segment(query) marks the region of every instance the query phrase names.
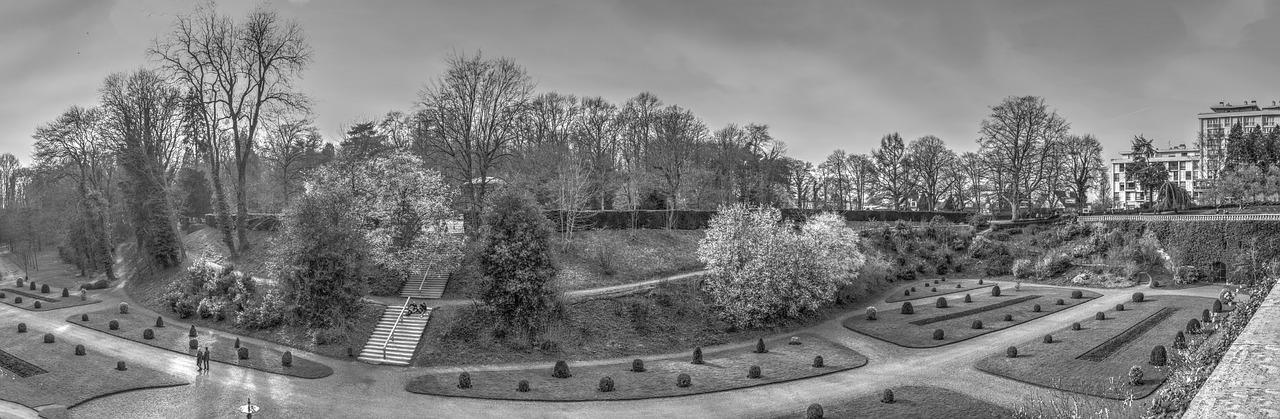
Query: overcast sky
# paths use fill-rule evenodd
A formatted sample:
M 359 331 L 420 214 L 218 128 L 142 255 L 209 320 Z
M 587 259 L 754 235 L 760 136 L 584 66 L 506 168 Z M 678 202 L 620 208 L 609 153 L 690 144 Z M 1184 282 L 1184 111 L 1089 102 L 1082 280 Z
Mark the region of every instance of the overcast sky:
M 1217 101 L 1278 100 L 1274 76 L 1280 73 L 1280 29 L 1276 2 L 1264 0 L 1180 0 L 802 1 L 583 0 L 579 1 L 358 1 L 316 0 L 272 2 L 282 15 L 299 20 L 316 53 L 299 86 L 314 99 L 320 130 L 332 138 L 344 124 L 411 107 L 422 85 L 441 75 L 445 56 L 453 50 L 511 57 L 538 81 L 539 90 L 605 98 L 616 103 L 648 90 L 667 103 L 689 108 L 714 130 L 728 123 L 768 123 L 775 137 L 787 143 L 790 156 L 817 162 L 837 148 L 866 154 L 883 134 L 897 131 L 910 140 L 931 133 L 961 151 L 975 150 L 978 125 L 991 106 L 1010 95 L 1039 95 L 1071 123 L 1074 132 L 1096 134 L 1112 158 L 1139 132 L 1163 146 L 1195 141 L 1195 116 Z M 152 65 L 143 52 L 152 39 L 167 32 L 175 14 L 190 13 L 192 4 L 174 1 L 0 0 L 0 148 L 29 164 L 33 129 L 71 105 L 95 105 L 101 80 L 111 72 Z M 219 8 L 240 17 L 258 2 L 222 1 Z

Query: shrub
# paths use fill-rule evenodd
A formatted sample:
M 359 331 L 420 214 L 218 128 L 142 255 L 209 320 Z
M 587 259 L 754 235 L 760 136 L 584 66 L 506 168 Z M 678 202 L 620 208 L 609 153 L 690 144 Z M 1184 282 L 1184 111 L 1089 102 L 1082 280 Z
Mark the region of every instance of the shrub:
M 944 297 L 940 297 L 936 300 L 935 307 L 938 308 L 947 308 L 948 306 L 947 301 Z
M 1104 313 L 1102 312 L 1097 312 L 1095 315 L 1095 320 L 1105 320 L 1106 318 Z
M 1039 304 L 1035 304 L 1032 308 L 1032 312 L 1041 312 L 1042 310 L 1041 306 Z
M 20 304 L 23 302 L 23 298 L 20 296 L 16 296 L 14 300 L 15 302 L 15 304 Z
M 704 364 L 703 355 L 702 351 L 700 347 L 696 347 L 693 353 L 691 363 L 697 365 Z
M 236 337 L 234 343 L 234 348 L 239 348 L 241 347 L 241 343 L 239 337 Z
M 1212 312 L 1215 313 L 1221 313 L 1223 312 L 1223 308 L 1222 303 L 1220 300 L 1214 300 L 1213 304 L 1212 305 Z
M 979 279 L 978 281 L 978 285 L 984 285 L 984 281 L 983 279 Z
M 19 287 L 19 288 L 24 286 L 23 278 L 21 277 L 17 277 L 16 280 L 16 286 Z
M 55 338 L 53 334 L 51 333 L 46 333 L 43 337 L 43 342 L 47 344 L 50 344 L 55 342 Z
M 598 391 L 603 392 L 610 392 L 614 391 L 614 383 L 611 377 L 606 376 L 601 378 L 598 385 Z
M 552 378 L 570 378 L 572 375 L 570 371 L 566 361 L 562 360 L 558 360 L 555 364 L 553 369 Z
M 932 336 L 934 340 L 943 340 L 944 338 L 944 331 L 941 329 L 935 329 Z
M 1144 301 L 1145 299 L 1145 295 L 1141 292 L 1137 292 L 1132 294 L 1131 301 L 1135 303 L 1140 303 Z
M 51 292 L 48 284 L 43 284 L 40 289 L 41 294 L 47 294 Z
M 930 291 L 933 292 L 937 292 L 937 288 L 936 287 L 932 287 Z
M 1071 298 L 1074 299 L 1079 299 L 1083 298 L 1083 294 L 1082 291 L 1078 290 L 1073 290 L 1071 293 Z
M 824 415 L 823 409 L 821 405 L 817 403 L 813 403 L 807 407 L 805 415 L 805 419 L 823 419 Z
M 758 339 L 754 352 L 755 353 L 767 353 L 768 351 L 764 343 L 762 338 Z
M 27 327 L 25 323 L 19 323 L 17 327 L 17 332 L 20 333 L 26 333 L 27 331 Z
M 0 299 L 8 298 L 5 292 L 0 291 Z
M 128 314 L 129 307 L 127 303 L 121 302 L 119 305 L 119 310 L 121 314 Z
M 249 359 L 249 352 L 247 348 L 245 347 L 240 347 L 237 351 L 238 359 L 242 360 L 246 360 Z
M 530 390 L 529 386 L 529 382 L 526 380 L 520 380 L 518 383 L 517 387 L 517 391 L 520 392 L 527 392 Z
M 877 319 L 877 311 L 875 307 L 869 307 L 865 310 L 866 320 L 871 321 L 873 321 Z
M 38 309 L 39 309 L 43 306 L 42 305 L 41 301 L 37 301 L 39 300 L 33 302 L 33 308 Z
M 1201 322 L 1204 323 L 1209 323 L 1211 320 L 1211 315 L 1209 309 L 1203 309 L 1201 315 L 1202 313 L 1202 317 Z
M 881 403 L 894 403 L 894 395 L 891 389 L 886 389 L 882 394 Z
M 29 283 L 29 290 L 34 291 L 37 289 L 36 285 L 37 284 L 33 281 Z
M 472 386 L 470 374 L 467 372 L 462 372 L 459 374 L 457 387 L 460 389 L 470 389 Z
M 1012 346 L 1011 346 L 1006 349 L 1006 357 L 1011 358 L 1015 358 L 1018 356 L 1018 352 L 1016 347 Z
M 761 378 L 761 368 L 757 365 L 753 365 L 749 368 L 748 377 L 754 379 Z
M 285 367 L 291 367 L 292 363 L 292 356 L 291 351 L 286 350 L 283 354 L 281 360 L 281 365 Z
M 1200 333 L 1201 329 L 1201 324 L 1198 320 L 1193 318 L 1188 321 L 1186 325 L 1186 332 L 1189 334 L 1196 334 Z
M 973 320 L 972 324 L 971 325 L 972 329 L 982 329 L 983 327 L 983 323 L 979 320 Z
M 121 371 L 126 371 L 127 369 L 125 362 L 126 361 L 118 361 L 116 366 L 116 370 Z
M 1082 330 L 1081 329 L 1081 324 L 1078 322 L 1074 322 L 1071 327 L 1071 330 L 1076 331 Z
M 910 290 L 904 290 L 904 296 L 910 296 Z
M 915 292 L 916 290 L 916 289 L 914 286 L 910 288 L 911 293 L 912 292 Z
M 1115 308 L 1115 311 L 1120 312 L 1125 310 L 1125 308 L 1123 304 L 1117 304 Z
M 194 338 L 198 336 L 198 334 L 197 330 L 194 325 L 191 325 L 190 329 L 188 334 L 190 338 Z
M 642 359 L 634 359 L 632 363 L 631 372 L 645 372 L 646 370 L 644 363 Z
M 82 356 L 86 355 L 86 350 L 85 346 L 81 344 L 77 344 L 74 350 L 75 355 L 78 356 Z
M 1187 349 L 1187 344 L 1185 336 L 1182 331 L 1178 331 L 1175 335 L 1173 343 L 1173 347 L 1176 349 Z
M 65 298 L 70 297 L 69 289 L 65 287 L 62 289 L 61 296 L 61 297 Z
M 963 301 L 966 303 L 972 303 L 972 299 L 970 294 L 966 294 Z
M 1012 321 L 1014 320 L 1012 315 L 1010 314 L 1005 314 L 1003 320 L 1006 321 Z
M 117 320 L 111 320 L 108 325 L 110 330 L 118 330 L 119 328 L 119 324 Z
M 963 288 L 962 284 L 958 283 L 956 285 L 957 290 L 958 289 Z
M 815 356 L 813 360 L 812 365 L 814 368 L 821 368 L 825 366 L 824 360 L 822 356 Z
M 153 329 L 148 328 L 143 331 L 143 338 L 148 340 L 153 339 L 154 339 L 154 333 Z
M 81 320 L 83 322 L 88 322 L 89 320 L 89 318 L 87 313 L 83 314 L 82 313 Z
M 164 327 L 164 321 L 162 317 L 158 316 L 155 323 L 155 327 L 159 328 L 160 327 Z
M 1054 341 L 1052 336 L 1048 334 L 1046 334 L 1043 338 L 1043 343 L 1048 344 L 1050 344 Z
M 690 387 L 691 385 L 691 378 L 687 373 L 678 374 L 676 386 L 681 388 Z
M 938 279 L 934 279 L 933 282 L 933 284 L 939 284 L 939 280 Z
M 1136 365 L 1131 367 L 1128 374 L 1129 378 L 1129 384 L 1133 386 L 1139 386 L 1143 384 L 1143 373 L 1140 367 Z
M 992 287 L 991 294 L 992 296 L 997 297 L 1001 295 L 1001 291 L 1000 287 L 997 285 Z
M 1149 363 L 1154 366 L 1165 366 L 1167 362 L 1167 353 L 1165 347 L 1162 345 L 1156 345 L 1152 350 Z
M 910 302 L 905 302 L 902 304 L 901 311 L 900 309 L 901 314 L 908 315 L 913 314 L 914 312 L 913 308 Z

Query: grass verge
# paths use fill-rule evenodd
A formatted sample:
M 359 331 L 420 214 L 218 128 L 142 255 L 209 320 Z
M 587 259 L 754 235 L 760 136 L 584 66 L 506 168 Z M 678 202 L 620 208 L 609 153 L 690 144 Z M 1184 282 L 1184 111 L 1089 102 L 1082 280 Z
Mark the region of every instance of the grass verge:
M 81 321 L 80 314 L 67 317 L 68 322 L 139 343 L 191 356 L 193 367 L 195 350 L 189 347 L 189 324 L 175 322 L 166 318 L 164 327 L 155 327 L 155 315 L 134 309 L 128 314 L 122 314 L 115 308 L 88 313 L 89 321 Z M 333 374 L 331 367 L 294 355 L 291 367 L 281 366 L 281 357 L 283 352 L 241 341 L 240 347 L 248 349 L 248 359 L 239 359 L 234 343 L 237 337 L 216 334 L 198 328 L 197 339 L 200 347 L 209 347 L 211 351 L 211 360 L 267 372 L 304 378 L 322 378 Z M 144 329 L 153 329 L 155 339 L 143 339 Z M 119 330 L 109 330 L 109 320 L 118 320 Z
M 91 304 L 100 302 L 100 300 L 88 298 L 82 302 L 77 295 L 65 298 L 53 297 L 60 294 L 51 293 L 42 295 L 37 292 L 26 290 L 19 290 L 11 288 L 0 288 L 0 293 L 4 293 L 4 298 L 0 298 L 0 302 L 15 307 L 31 311 L 46 311 Z M 35 305 L 35 301 L 40 301 L 41 307 L 36 309 Z M 19 296 L 24 300 L 20 304 L 16 301 Z
M 887 304 L 925 298 L 942 296 L 960 293 L 980 293 L 994 285 L 989 281 L 982 285 L 978 285 L 976 279 L 964 280 L 953 279 L 940 281 L 937 285 L 931 279 L 923 282 L 913 282 L 899 286 L 890 292 L 884 300 Z M 904 291 L 912 290 L 912 286 L 916 288 L 916 292 L 911 292 L 910 295 L 904 295 Z M 962 288 L 956 288 L 955 284 L 960 284 Z M 936 287 L 939 291 L 930 291 Z
M 995 419 L 1015 417 L 1015 412 L 997 405 L 946 389 L 927 386 L 904 386 L 891 388 L 894 395 L 894 403 L 885 403 L 881 402 L 882 392 L 849 399 L 834 404 L 822 405 L 825 418 L 875 418 L 882 419 L 905 418 L 983 418 Z M 807 405 L 797 407 L 796 413 L 782 416 L 778 419 L 804 419 Z
M 448 373 L 428 374 L 414 378 L 406 386 L 406 391 L 422 394 L 493 399 L 554 401 L 622 400 L 678 396 L 723 391 L 813 377 L 860 367 L 867 363 L 867 357 L 813 335 L 801 335 L 801 345 L 789 345 L 786 340 L 768 342 L 769 353 L 755 354 L 753 346 L 705 353 L 703 365 L 691 365 L 689 357 L 651 359 L 645 362 L 646 372 L 632 372 L 630 362 L 583 366 L 569 364 L 572 378 L 552 378 L 552 364 L 538 369 L 469 372 L 473 388 L 458 389 L 458 374 Z M 615 390 L 610 392 L 598 391 L 598 382 L 605 376 L 613 379 Z M 676 384 L 678 374 L 688 374 L 691 378 L 691 386 L 679 388 Z M 754 365 L 761 366 L 761 378 L 748 378 L 748 369 Z M 522 380 L 529 380 L 529 392 L 517 392 L 517 383 Z M 824 357 L 824 367 L 813 367 L 814 356 Z

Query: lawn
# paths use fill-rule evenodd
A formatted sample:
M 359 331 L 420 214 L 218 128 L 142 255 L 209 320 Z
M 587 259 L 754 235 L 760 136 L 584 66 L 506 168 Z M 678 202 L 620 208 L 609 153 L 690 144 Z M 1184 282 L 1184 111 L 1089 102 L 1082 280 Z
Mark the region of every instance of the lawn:
M 906 386 L 891 388 L 894 397 L 894 403 L 881 402 L 884 393 L 880 392 L 846 400 L 836 404 L 823 405 L 824 418 L 871 418 L 884 419 L 907 418 L 977 418 L 990 419 L 1014 417 L 1015 412 L 997 405 L 946 389 L 926 386 Z M 782 416 L 779 418 L 794 419 L 805 418 L 805 410 L 809 406 L 798 406 L 796 413 Z
M 11 370 L 10 362 L 0 362 L 0 398 L 32 408 L 48 405 L 60 405 L 70 407 L 97 397 L 133 390 L 184 385 L 189 383 L 170 374 L 135 365 L 126 365 L 126 371 L 116 371 L 117 360 L 96 352 L 92 342 L 75 342 L 56 337 L 53 344 L 43 343 L 43 335 L 48 331 L 32 329 L 20 334 L 12 329 L 2 330 L 4 346 L 0 356 L 10 361 L 17 359 L 16 364 L 36 368 L 45 372 L 30 370 L 36 374 L 23 377 Z M 76 344 L 86 345 L 86 355 L 77 357 L 74 353 Z
M 37 287 L 46 283 L 58 293 L 64 288 L 71 289 L 72 297 L 76 297 L 81 284 L 106 277 L 100 272 L 95 273 L 89 272 L 89 277 L 81 276 L 81 271 L 74 266 L 63 261 L 59 258 L 56 248 L 35 253 L 36 260 L 34 266 L 25 274 L 29 279 L 37 283 Z M 7 265 L 6 282 L 11 281 L 22 275 L 20 264 L 14 261 L 17 256 L 11 253 L 3 256 Z
M 993 282 L 985 280 L 983 285 L 978 284 L 979 279 L 953 279 L 940 278 L 921 281 L 913 281 L 902 285 L 889 292 L 884 300 L 887 303 L 895 303 L 929 297 L 935 297 L 959 293 L 973 293 L 990 292 L 982 290 L 992 288 Z M 959 289 L 955 286 L 959 284 Z M 911 291 L 914 287 L 915 291 Z
M 800 345 L 791 345 L 785 340 L 767 342 L 768 353 L 754 354 L 754 346 L 704 353 L 705 364 L 695 365 L 690 362 L 691 356 L 645 360 L 645 372 L 633 372 L 631 363 L 584 366 L 575 366 L 571 359 L 569 366 L 572 378 L 555 378 L 551 376 L 553 364 L 534 370 L 479 371 L 470 372 L 472 388 L 462 389 L 458 387 L 459 375 L 451 373 L 428 374 L 414 378 L 406 386 L 407 391 L 423 394 L 494 399 L 557 401 L 610 400 L 640 399 L 688 395 L 736 389 L 818 376 L 864 366 L 868 360 L 861 354 L 812 335 L 800 335 Z M 615 391 L 599 392 L 598 383 L 606 375 L 614 381 Z M 678 374 L 689 374 L 692 385 L 680 388 L 676 384 Z M 761 367 L 761 378 L 748 378 L 748 369 L 754 365 Z M 529 392 L 519 392 L 516 387 L 520 380 L 529 380 Z M 824 367 L 813 367 L 814 356 L 824 357 Z
M 97 303 L 101 300 L 87 298 L 82 301 L 78 295 L 73 294 L 69 297 L 61 297 L 60 291 L 52 291 L 47 294 L 43 294 L 38 291 L 31 291 L 28 287 L 21 290 L 13 288 L 0 288 L 0 303 L 32 311 L 45 311 Z M 42 304 L 40 308 L 35 307 L 36 300 Z M 16 298 L 22 298 L 22 302 L 18 303 Z
M 913 305 L 914 314 L 901 314 L 901 303 L 878 307 L 877 320 L 869 320 L 863 315 L 851 316 L 842 323 L 847 328 L 898 345 L 911 348 L 926 348 L 946 345 L 1007 328 L 1072 307 L 1080 303 L 1101 296 L 1097 293 L 1081 290 L 1082 299 L 1071 299 L 1072 289 L 1028 286 L 1022 286 L 1020 291 L 1015 291 L 1012 287 L 1003 288 L 1000 297 L 992 297 L 990 289 L 985 288 L 969 294 L 972 299 L 971 303 L 962 302 L 964 294 L 954 294 L 947 300 L 948 308 L 935 308 L 936 297 L 930 296 L 909 302 Z M 943 330 L 945 339 L 937 340 L 933 339 L 935 329 Z M 982 321 L 982 329 L 973 329 L 972 324 L 974 320 Z M 1005 314 L 1012 315 L 1012 321 L 1004 321 Z M 1040 312 L 1033 312 L 1034 305 L 1042 307 Z M 1055 305 L 1058 299 L 1064 300 L 1064 305 Z
M 81 315 L 73 315 L 67 318 L 68 322 L 129 340 L 191 356 L 193 366 L 195 350 L 189 347 L 189 324 L 175 322 L 168 318 L 164 318 L 164 327 L 155 327 L 156 315 L 133 307 L 128 314 L 121 314 L 118 309 L 114 308 L 87 313 L 89 321 L 82 321 Z M 334 373 L 330 367 L 303 358 L 294 353 L 292 367 L 285 367 L 280 363 L 283 352 L 243 342 L 240 346 L 248 349 L 249 357 L 243 360 L 239 359 L 234 345 L 235 337 L 212 332 L 197 327 L 199 346 L 210 348 L 213 361 L 279 374 L 305 378 L 324 378 Z M 153 329 L 155 339 L 143 339 L 144 329 Z M 109 320 L 118 320 L 119 330 L 109 330 Z
M 1073 331 L 1068 328 L 1053 332 L 1054 343 L 1045 344 L 1041 338 L 1018 345 L 1018 358 L 1007 358 L 1003 348 L 992 348 L 993 354 L 979 361 L 976 366 L 979 370 L 1019 381 L 1082 394 L 1120 400 L 1130 397 L 1143 398 L 1155 391 L 1165 379 L 1169 368 L 1149 365 L 1151 351 L 1157 345 L 1165 345 L 1171 362 L 1176 352 L 1172 346 L 1175 332 L 1184 331 L 1188 320 L 1201 317 L 1201 311 L 1211 306 L 1213 299 L 1182 296 L 1147 297 L 1143 303 L 1126 302 L 1124 311 L 1109 310 L 1104 312 L 1106 320 L 1096 320 L 1092 313 L 1079 321 L 1082 330 Z M 1144 374 L 1144 385 L 1128 386 L 1128 370 L 1135 365 L 1140 366 Z
M 637 282 L 702 269 L 705 265 L 697 259 L 698 242 L 706 235 L 704 230 L 662 230 L 634 229 L 630 230 L 596 230 L 575 232 L 567 247 L 562 234 L 557 234 L 553 242 L 553 256 L 561 270 L 555 281 L 558 288 L 566 291 L 602 287 Z

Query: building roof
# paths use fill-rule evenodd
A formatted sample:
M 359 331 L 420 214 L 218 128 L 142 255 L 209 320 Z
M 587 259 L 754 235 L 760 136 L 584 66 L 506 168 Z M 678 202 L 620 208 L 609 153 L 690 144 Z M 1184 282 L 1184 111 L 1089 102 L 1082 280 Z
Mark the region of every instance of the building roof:
M 1232 103 L 1223 101 L 1209 107 L 1214 113 L 1239 112 L 1257 111 L 1267 109 L 1280 109 L 1280 103 L 1272 100 L 1269 105 L 1265 100 L 1260 104 L 1256 101 L 1248 101 Z

